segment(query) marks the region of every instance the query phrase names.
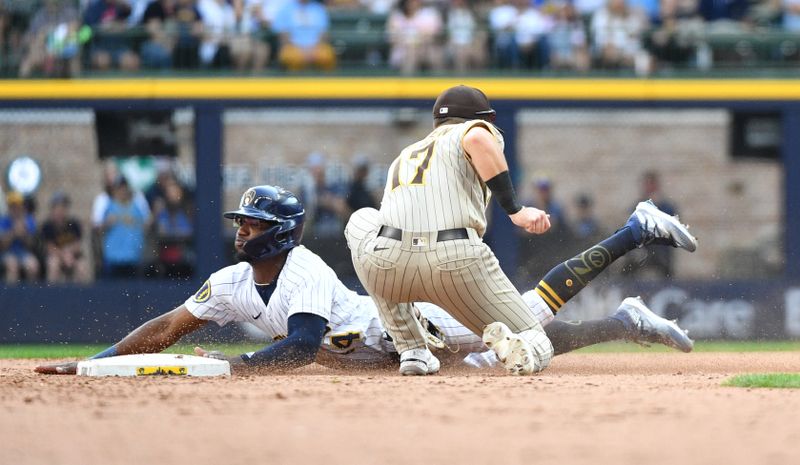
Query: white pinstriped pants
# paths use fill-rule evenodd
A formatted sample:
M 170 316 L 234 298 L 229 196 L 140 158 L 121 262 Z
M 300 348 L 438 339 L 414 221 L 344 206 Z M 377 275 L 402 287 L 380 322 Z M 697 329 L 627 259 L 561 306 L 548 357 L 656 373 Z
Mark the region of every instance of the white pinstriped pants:
M 370 207 L 357 211 L 352 215 L 344 231 L 358 277 L 376 304 L 382 323 L 393 339 L 398 354 L 411 349 L 426 347 L 426 343 L 420 323 L 415 317 L 412 306 L 414 302 L 429 302 L 441 307 L 476 334 L 481 334 L 485 325 L 501 320 L 515 333 L 533 329 L 543 332 L 539 319 L 526 304 L 518 291 L 502 271 L 492 251 L 472 229 L 467 229 L 469 238 L 437 242 L 437 231 L 425 233 L 403 233 L 402 241 L 376 235 L 383 224 L 381 212 Z

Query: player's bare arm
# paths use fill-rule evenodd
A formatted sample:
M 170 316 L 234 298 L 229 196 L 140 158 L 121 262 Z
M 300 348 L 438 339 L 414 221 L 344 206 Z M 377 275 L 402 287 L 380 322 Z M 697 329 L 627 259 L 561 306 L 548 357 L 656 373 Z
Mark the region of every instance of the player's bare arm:
M 143 324 L 115 345 L 118 355 L 123 355 L 141 353 L 157 353 L 176 343 L 181 337 L 197 330 L 206 325 L 208 321 L 197 318 L 188 311 L 185 306 L 181 305 L 175 309 Z
M 515 196 L 508 172 L 507 162 L 495 137 L 485 126 L 473 126 L 464 136 L 462 143 L 465 151 L 471 158 L 472 163 L 480 177 L 490 188 L 500 204 L 505 209 L 513 223 L 530 233 L 541 234 L 550 229 L 550 222 L 546 212 L 532 207 L 523 207 L 516 204 Z
M 111 356 L 146 353 L 157 353 L 176 343 L 181 337 L 202 327 L 209 322 L 197 318 L 188 311 L 182 304 L 173 310 L 150 320 L 139 327 L 113 346 L 91 358 L 103 358 Z M 78 361 L 52 365 L 37 366 L 34 371 L 44 374 L 76 374 Z
M 462 143 L 464 149 L 466 153 L 471 159 L 472 163 L 481 179 L 485 182 L 508 169 L 507 161 L 495 136 L 491 133 L 487 127 L 480 125 L 475 125 L 470 128 L 463 138 Z

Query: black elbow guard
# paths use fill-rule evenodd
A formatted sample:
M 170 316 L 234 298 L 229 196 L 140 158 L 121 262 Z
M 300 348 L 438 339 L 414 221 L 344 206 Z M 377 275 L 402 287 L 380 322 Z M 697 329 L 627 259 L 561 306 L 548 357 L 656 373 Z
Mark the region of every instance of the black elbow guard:
M 520 211 L 523 207 L 517 201 L 514 188 L 508 171 L 503 171 L 486 182 L 486 184 L 489 188 L 499 204 L 507 214 L 511 215 Z

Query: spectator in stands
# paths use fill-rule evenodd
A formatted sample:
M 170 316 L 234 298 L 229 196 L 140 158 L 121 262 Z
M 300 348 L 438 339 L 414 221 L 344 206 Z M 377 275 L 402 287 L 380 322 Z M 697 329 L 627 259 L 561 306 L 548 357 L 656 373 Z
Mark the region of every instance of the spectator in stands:
M 168 69 L 172 67 L 173 61 L 173 51 L 176 39 L 174 32 L 175 22 L 176 0 L 153 0 L 148 3 L 142 15 L 141 23 L 146 32 L 147 38 L 141 47 L 141 60 L 143 65 L 148 68 L 161 69 Z
M 288 3 L 278 12 L 273 23 L 273 30 L 279 34 L 281 46 L 279 54 L 279 60 L 282 66 L 291 71 L 297 71 L 313 66 L 325 71 L 332 71 L 336 65 L 336 56 L 327 36 L 330 25 L 329 15 L 324 5 L 311 0 L 297 0 Z
M 546 211 L 550 216 L 551 227 L 546 233 L 539 235 L 530 235 L 521 230 L 517 232 L 518 236 L 518 259 L 521 275 L 517 277 L 523 281 L 528 282 L 538 276 L 543 276 L 548 269 L 548 264 L 569 258 L 572 247 L 572 238 L 566 213 L 560 201 L 556 200 L 553 180 L 546 174 L 538 171 L 531 179 L 526 189 L 522 190 L 521 203 Z
M 46 278 L 48 283 L 60 283 L 71 281 L 86 283 L 90 281 L 90 271 L 88 262 L 83 252 L 81 243 L 82 231 L 80 221 L 69 214 L 70 198 L 64 193 L 59 191 L 54 194 L 50 202 L 50 209 L 49 216 L 42 226 L 41 234 L 46 262 Z
M 605 6 L 607 0 L 574 0 L 574 5 L 577 12 L 580 17 L 588 22 L 595 13 Z
M 33 215 L 26 210 L 24 197 L 20 193 L 12 191 L 8 193 L 6 200 L 8 209 L 8 215 L 0 218 L 0 256 L 5 269 L 5 280 L 7 284 L 16 284 L 21 280 L 23 271 L 26 279 L 30 281 L 38 280 L 40 267 L 39 262 L 35 254 L 37 233 L 37 226 Z
M 710 23 L 719 23 L 714 27 L 719 27 L 728 28 L 726 27 L 741 28 L 736 23 L 740 22 L 747 17 L 750 4 L 749 0 L 699 0 L 699 10 L 703 18 Z
M 387 15 L 391 12 L 398 0 L 360 0 L 360 3 L 366 7 L 370 12 L 374 14 Z
M 422 6 L 422 0 L 400 0 L 387 19 L 387 32 L 390 45 L 389 64 L 404 75 L 412 75 L 423 69 L 438 72 L 444 68 L 444 53 L 441 43 L 441 35 L 443 31 L 443 25 L 441 16 L 435 8 Z
M 103 216 L 103 250 L 104 264 L 107 276 L 116 278 L 137 277 L 141 272 L 145 233 L 150 221 L 149 213 L 136 206 L 132 190 L 123 176 L 119 176 L 113 184 L 111 199 Z
M 686 66 L 695 60 L 697 53 L 697 48 L 704 36 L 704 22 L 697 9 L 697 0 L 662 0 L 660 16 L 658 23 L 651 32 L 645 43 L 648 49 L 655 60 L 655 66 L 663 68 L 673 66 Z
M 220 69 L 229 68 L 232 61 L 230 44 L 233 37 L 238 35 L 237 26 L 237 16 L 233 5 L 226 0 L 199 0 L 198 4 L 204 32 L 200 47 L 200 59 L 202 67 Z
M 346 197 L 346 202 L 350 213 L 362 208 L 377 208 L 377 204 L 366 184 L 369 173 L 369 161 L 367 157 L 359 156 L 354 161 L 354 172 L 348 189 L 348 193 Z
M 142 15 L 141 23 L 146 32 L 147 38 L 141 46 L 141 58 L 145 67 L 157 69 L 167 69 L 171 67 L 179 69 L 193 69 L 199 67 L 199 53 L 200 39 L 203 33 L 203 26 L 200 20 L 200 13 L 195 4 L 195 0 L 151 0 Z
M 487 37 L 486 31 L 479 27 L 475 13 L 466 0 L 453 0 L 447 13 L 447 51 L 455 72 L 462 73 L 471 70 L 478 70 L 486 67 L 487 53 L 486 47 Z
M 302 189 L 301 199 L 306 206 L 306 227 L 303 239 L 303 243 L 313 250 L 320 250 L 322 256 L 340 278 L 355 275 L 350 254 L 344 239 L 344 226 L 351 212 L 346 199 L 348 186 L 339 179 L 328 179 L 328 167 L 324 155 L 315 152 L 309 155 L 306 164 L 308 175 L 306 182 Z
M 16 68 L 23 58 L 22 53 L 27 42 L 25 35 L 29 27 L 30 20 L 39 8 L 39 2 L 28 0 L 0 0 L 0 74 L 11 74 L 11 70 Z
M 163 187 L 164 193 L 163 205 L 159 206 L 155 215 L 154 225 L 158 254 L 158 266 L 159 274 L 168 277 L 190 277 L 192 273 L 194 258 L 192 247 L 194 232 L 193 208 L 182 185 L 173 177 L 167 179 Z
M 119 179 L 121 175 L 117 166 L 113 160 L 109 160 L 104 163 L 102 176 L 103 182 L 103 190 L 93 199 L 91 218 L 93 228 L 102 227 L 105 213 L 112 199 L 115 184 Z M 140 210 L 146 213 L 146 216 L 150 216 L 150 209 L 148 199 L 139 191 L 135 191 L 133 195 L 133 201 Z
M 575 219 L 572 225 L 571 230 L 573 237 L 576 242 L 571 246 L 578 249 L 585 248 L 598 242 L 598 238 L 604 237 L 605 232 L 594 212 L 594 199 L 588 194 L 582 193 L 577 196 L 575 200 Z
M 643 15 L 647 18 L 648 22 L 652 24 L 658 21 L 661 16 L 661 4 L 664 0 L 626 0 L 628 6 L 631 10 Z
M 560 202 L 556 200 L 553 194 L 553 182 L 548 175 L 541 173 L 537 173 L 532 179 L 531 184 L 533 195 L 525 203 L 547 212 L 550 217 L 551 231 L 561 234 L 568 229 L 568 223 L 565 210 Z
M 636 67 L 646 73 L 649 68 L 649 57 L 642 47 L 642 35 L 649 25 L 646 17 L 639 12 L 633 11 L 628 7 L 625 0 L 607 0 L 607 4 L 593 15 L 591 21 L 591 28 L 593 40 L 593 54 L 599 68 L 610 69 L 631 68 Z M 639 63 L 635 63 L 638 58 Z
M 103 236 L 105 215 L 112 200 L 115 184 L 121 176 L 116 164 L 112 159 L 104 163 L 103 167 L 102 176 L 103 188 L 101 192 L 95 196 L 92 206 L 91 217 L 92 235 L 91 240 L 96 274 L 101 275 L 106 273 L 104 266 L 104 253 Z M 139 210 L 145 212 L 148 217 L 150 216 L 150 209 L 149 204 L 146 198 L 140 191 L 136 191 L 133 195 L 134 202 Z
M 128 18 L 131 13 L 130 5 L 124 0 L 91 0 L 85 10 L 83 19 L 84 23 L 92 28 L 93 36 L 90 52 L 93 68 L 100 70 L 108 70 L 115 67 L 127 72 L 139 70 L 140 60 L 133 47 L 135 37 L 132 34 L 128 26 Z
M 515 69 L 520 66 L 520 58 L 519 49 L 516 39 L 516 23 L 519 12 L 515 6 L 511 4 L 511 0 L 495 0 L 495 5 L 489 10 L 488 17 L 489 28 L 493 37 L 492 48 L 492 57 L 494 66 L 501 69 L 508 68 Z
M 346 186 L 338 182 L 329 182 L 327 178 L 327 163 L 323 154 L 316 152 L 309 154 L 306 164 L 309 176 L 308 181 L 303 189 L 302 199 L 306 207 L 306 218 L 307 226 L 310 222 L 312 234 L 316 237 L 326 238 L 330 237 L 341 238 L 344 227 L 344 222 L 349 216 L 350 211 L 345 200 Z
M 800 32 L 800 0 L 782 0 L 783 16 L 782 24 L 784 29 L 788 32 Z
M 547 67 L 549 62 L 549 56 L 547 36 L 552 27 L 552 19 L 540 11 L 536 5 L 529 0 L 514 0 L 518 13 L 515 25 L 515 39 L 522 67 L 526 69 L 541 69 Z
M 128 27 L 136 27 L 143 23 L 143 18 L 145 10 L 152 0 L 126 0 L 130 6 L 131 12 L 128 17 Z
M 173 163 L 171 159 L 167 158 L 156 159 L 155 165 L 157 173 L 156 179 L 148 189 L 144 193 L 146 200 L 149 205 L 154 218 L 158 216 L 158 212 L 165 205 L 166 192 L 166 188 L 169 184 L 179 182 L 173 168 Z
M 242 21 L 248 23 L 246 27 L 249 31 L 259 30 L 263 33 L 272 29 L 272 25 L 277 15 L 286 5 L 295 0 L 236 0 L 244 3 L 243 8 Z
M 263 71 L 269 60 L 271 48 L 268 42 L 275 5 L 283 6 L 286 0 L 235 0 L 234 5 L 236 9 L 238 25 L 238 34 L 231 40 L 231 47 L 235 69 L 240 72 L 249 70 L 255 73 Z
M 196 4 L 196 0 L 177 0 L 174 17 L 175 19 L 176 40 L 173 51 L 173 66 L 177 69 L 195 69 L 199 67 L 200 63 L 200 41 L 203 35 L 203 25 L 200 13 Z
M 31 21 L 24 40 L 27 46 L 27 52 L 20 65 L 19 74 L 22 78 L 30 77 L 34 71 L 41 71 L 45 76 L 56 77 L 68 77 L 80 75 L 80 42 L 78 36 L 80 21 L 78 10 L 69 3 L 63 0 L 46 0 L 43 7 L 36 12 Z
M 550 67 L 554 69 L 574 70 L 582 72 L 588 71 L 591 66 L 585 24 L 578 14 L 573 4 L 568 1 L 555 6 L 554 22 L 548 37 L 550 60 Z

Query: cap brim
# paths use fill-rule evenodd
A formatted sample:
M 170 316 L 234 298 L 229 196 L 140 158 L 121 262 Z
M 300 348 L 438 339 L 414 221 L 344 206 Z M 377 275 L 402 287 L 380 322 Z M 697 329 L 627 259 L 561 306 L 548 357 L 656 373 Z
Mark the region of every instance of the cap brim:
M 274 220 L 278 217 L 261 210 L 250 207 L 243 207 L 237 210 L 225 212 L 223 213 L 223 217 L 227 219 L 233 219 L 237 217 L 247 217 L 259 219 L 267 221 Z

